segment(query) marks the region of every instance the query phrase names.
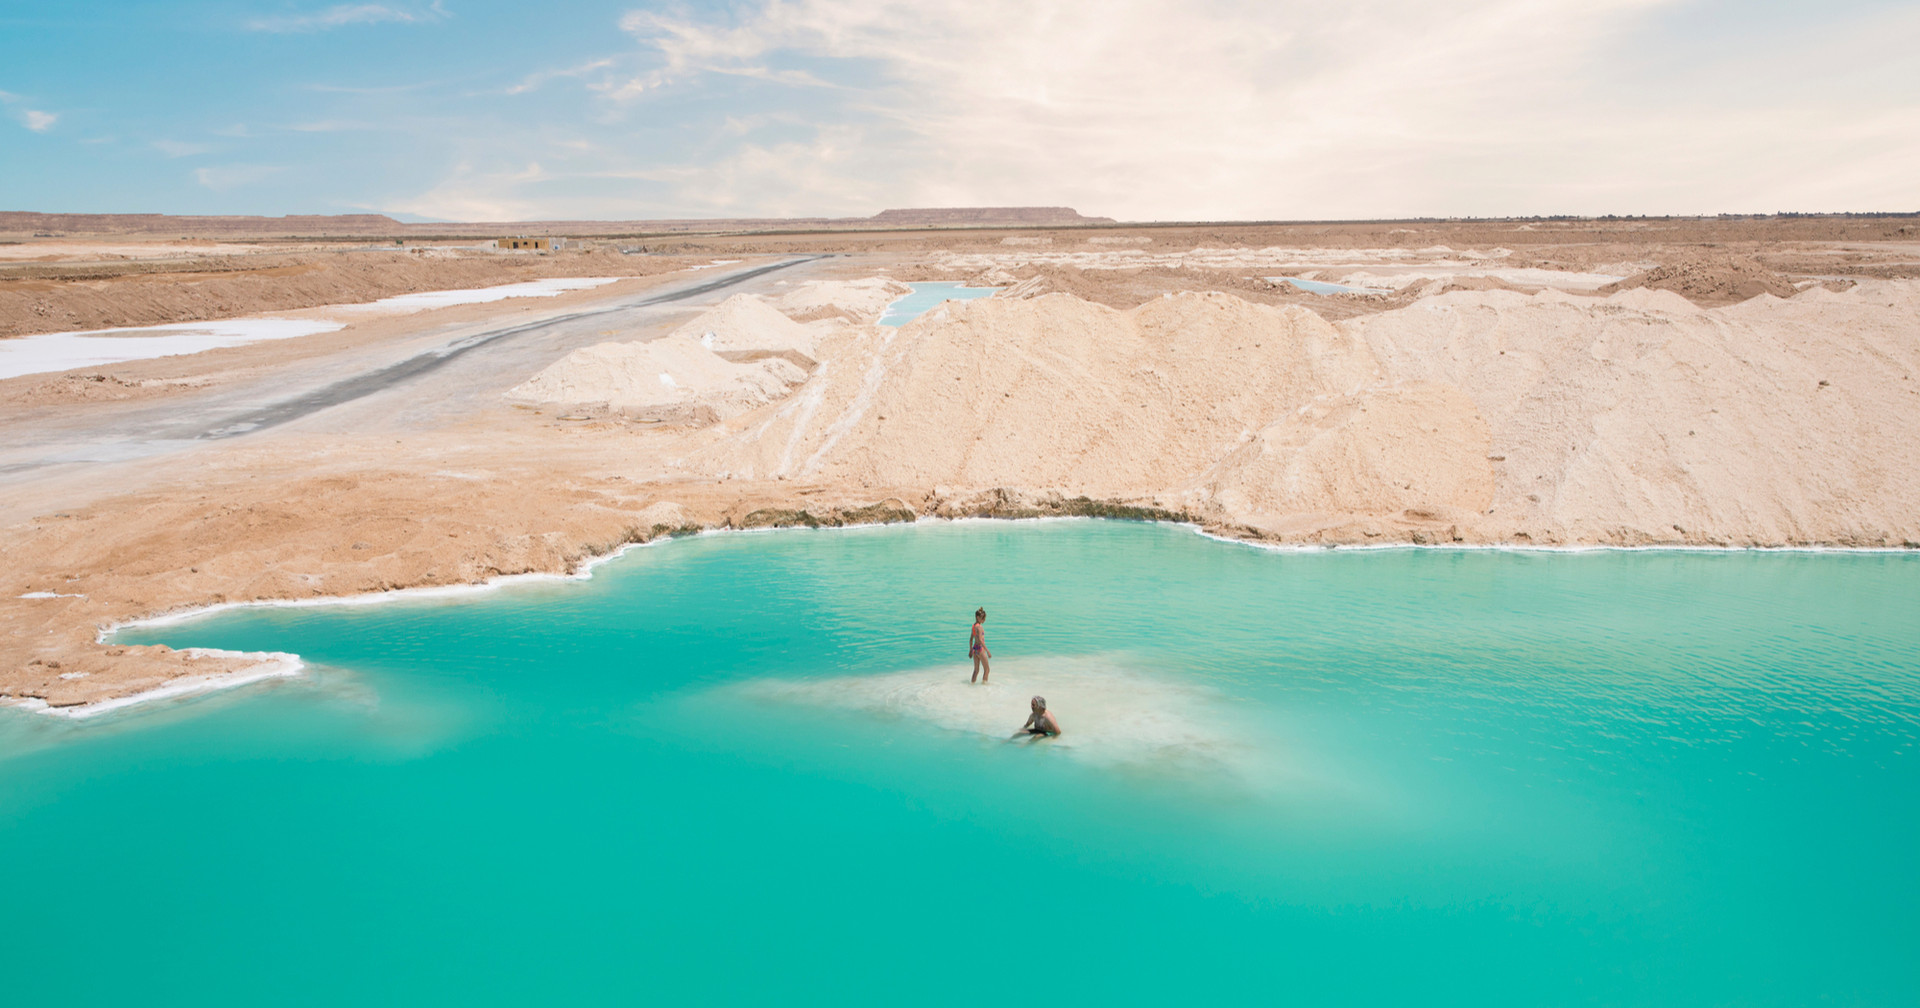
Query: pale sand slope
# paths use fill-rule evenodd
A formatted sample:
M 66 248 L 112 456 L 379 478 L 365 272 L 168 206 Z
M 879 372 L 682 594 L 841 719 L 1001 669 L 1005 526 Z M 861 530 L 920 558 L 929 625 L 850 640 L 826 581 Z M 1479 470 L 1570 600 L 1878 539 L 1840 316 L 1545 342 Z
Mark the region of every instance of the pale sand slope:
M 883 277 L 867 277 L 855 279 L 814 281 L 796 285 L 778 299 L 777 308 L 791 317 L 839 315 L 853 321 L 868 322 L 876 321 L 892 301 L 912 292 L 906 284 Z
M 638 418 L 703 422 L 730 417 L 785 395 L 790 386 L 805 380 L 806 372 L 785 358 L 770 357 L 743 364 L 726 360 L 700 343 L 679 334 L 652 341 L 631 343 L 602 343 L 573 352 L 507 393 L 509 401 L 607 407 Z
M 822 334 L 838 327 L 832 322 L 801 324 L 760 298 L 750 294 L 737 294 L 677 329 L 670 335 L 694 341 L 728 360 L 743 362 L 781 356 L 804 370 L 816 366 L 816 346 Z
M 1005 488 L 1151 501 L 1221 522 L 1295 536 L 1323 533 L 1347 540 L 1353 519 L 1384 516 L 1446 528 L 1452 537 L 1530 541 L 1895 544 L 1920 539 L 1920 470 L 1907 451 L 1920 435 L 1920 283 L 1891 282 L 1704 311 L 1671 294 L 1631 290 L 1605 299 L 1496 291 L 1455 293 L 1334 327 L 1304 309 L 1260 307 L 1223 294 L 1175 295 L 1123 313 L 1064 295 L 947 305 L 897 332 L 854 328 L 821 344 L 822 367 L 794 398 L 756 411 L 688 460 L 700 475 L 882 487 Z
M 507 393 L 512 402 L 593 408 L 603 406 L 638 419 L 706 423 L 727 418 L 782 397 L 818 366 L 820 341 L 842 330 L 850 319 L 877 319 L 888 301 L 908 288 L 884 279 L 808 282 L 782 297 L 781 304 L 793 304 L 802 313 L 823 316 L 804 324 L 753 294 L 737 294 L 675 329 L 665 338 L 645 342 L 605 343 L 575 351 Z
M 1488 537 L 1591 542 L 1685 541 L 1872 544 L 1920 540 L 1920 465 L 1912 448 L 1920 437 L 1920 281 L 1873 282 L 1839 294 L 1815 287 L 1786 301 L 1768 296 L 1709 311 L 1669 292 L 1628 291 L 1600 300 L 1549 293 L 1530 296 L 1498 291 L 1448 294 L 1342 325 L 1367 343 L 1393 379 L 1443 381 L 1466 391 L 1491 427 L 1497 491 L 1484 525 Z
M 823 334 L 838 330 L 844 323 L 830 319 L 802 325 L 754 295 L 738 294 L 682 325 L 664 338 L 637 342 L 609 342 L 577 350 L 506 393 L 509 401 L 590 408 L 603 406 L 638 419 L 704 423 L 725 419 L 785 396 L 791 387 L 806 380 L 808 372 L 817 366 L 817 346 Z
M 866 486 L 1051 489 L 1102 498 L 1167 497 L 1201 509 L 1223 496 L 1244 509 L 1298 512 L 1374 510 L 1382 501 L 1477 510 L 1491 497 L 1485 431 L 1462 395 L 1422 383 L 1390 388 L 1366 344 L 1301 308 L 1269 308 L 1218 293 L 1164 297 L 1124 313 L 1062 294 L 1028 300 L 951 303 L 899 330 L 855 329 L 822 345 L 823 367 L 795 399 L 765 412 L 743 431 L 697 457 L 712 474 L 752 479 L 784 478 Z M 1369 406 L 1407 419 L 1407 438 L 1387 448 L 1354 440 L 1372 430 Z M 1446 456 L 1447 466 L 1393 464 L 1424 455 Z M 1383 467 L 1418 489 L 1396 492 Z

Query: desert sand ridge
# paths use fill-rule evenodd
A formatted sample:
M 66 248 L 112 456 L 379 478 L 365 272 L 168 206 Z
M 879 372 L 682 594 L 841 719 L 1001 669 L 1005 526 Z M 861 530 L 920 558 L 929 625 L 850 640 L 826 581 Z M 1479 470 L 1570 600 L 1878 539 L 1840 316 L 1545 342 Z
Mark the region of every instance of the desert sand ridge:
M 1739 544 L 1905 542 L 1920 539 L 1920 469 L 1901 446 L 1920 434 L 1920 284 L 1905 281 L 1839 294 L 1816 288 L 1785 302 L 1767 297 L 1726 309 L 1701 309 L 1674 294 L 1635 290 L 1600 299 L 1500 291 L 1452 293 L 1334 326 L 1303 309 L 1257 306 L 1224 294 L 1168 296 L 1123 313 L 1064 295 L 948 305 L 894 333 L 852 330 L 823 346 L 823 366 L 796 401 L 769 407 L 748 427 L 694 456 L 701 476 L 821 481 L 836 485 L 995 488 L 1138 499 L 1221 523 L 1274 531 L 1349 527 L 1359 515 L 1445 526 L 1446 539 L 1636 543 L 1671 541 L 1698 532 Z

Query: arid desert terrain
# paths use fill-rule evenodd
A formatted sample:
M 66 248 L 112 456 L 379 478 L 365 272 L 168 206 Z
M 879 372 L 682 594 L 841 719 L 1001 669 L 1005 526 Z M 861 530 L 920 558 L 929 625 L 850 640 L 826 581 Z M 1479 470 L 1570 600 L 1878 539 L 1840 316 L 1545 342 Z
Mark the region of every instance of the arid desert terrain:
M 1086 217 L 1055 227 L 1042 214 L 1003 225 L 962 219 L 659 233 L 529 229 L 572 236 L 555 252 L 503 253 L 481 234 L 280 233 L 234 224 L 178 235 L 63 218 L 63 229 L 0 234 L 0 366 L 48 334 L 271 317 L 305 334 L 0 379 L 0 699 L 70 713 L 158 689 L 203 686 L 262 665 L 263 658 L 102 644 L 104 628 L 195 607 L 470 584 L 509 574 L 566 572 L 624 545 L 701 529 L 903 521 L 929 517 L 1095 515 L 1189 521 L 1222 536 L 1284 544 L 1917 548 L 1920 536 L 1920 218 L 1895 216 L 1130 226 Z M 879 323 L 910 282 L 998 287 L 993 297 L 944 304 L 900 326 Z M 538 281 L 549 287 L 488 302 L 413 297 Z M 142 335 L 82 336 L 93 347 Z

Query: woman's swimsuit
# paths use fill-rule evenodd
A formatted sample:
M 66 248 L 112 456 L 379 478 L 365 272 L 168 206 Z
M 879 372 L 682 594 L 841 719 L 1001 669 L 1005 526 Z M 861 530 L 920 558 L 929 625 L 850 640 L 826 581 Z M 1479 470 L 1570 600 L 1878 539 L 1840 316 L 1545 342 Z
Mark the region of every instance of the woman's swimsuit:
M 979 657 L 984 649 L 982 637 L 978 630 L 978 624 L 976 624 L 976 632 L 970 637 L 969 653 L 970 657 Z

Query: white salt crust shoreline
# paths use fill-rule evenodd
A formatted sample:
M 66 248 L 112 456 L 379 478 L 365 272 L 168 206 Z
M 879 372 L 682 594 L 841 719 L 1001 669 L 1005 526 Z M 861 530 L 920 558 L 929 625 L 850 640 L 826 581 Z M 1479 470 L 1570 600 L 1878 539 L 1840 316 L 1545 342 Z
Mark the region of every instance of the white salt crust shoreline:
M 520 298 L 546 298 L 616 283 L 621 277 L 551 278 L 485 287 L 409 293 L 363 303 L 347 303 L 240 318 L 68 332 L 28 334 L 0 341 L 0 380 L 161 358 L 335 332 L 362 318 L 412 313 L 453 306 Z M 321 315 L 339 315 L 348 321 L 325 317 Z
M 591 580 L 595 568 L 620 558 L 631 550 L 663 545 L 683 538 L 801 532 L 846 532 L 907 526 L 989 523 L 1042 523 L 1115 521 L 1089 516 L 1049 516 L 1015 519 L 986 517 L 944 518 L 927 516 L 910 523 L 868 523 L 810 528 L 704 529 L 694 535 L 664 537 L 641 543 L 627 543 L 608 553 L 586 559 L 571 573 L 535 572 L 500 576 L 479 583 L 390 590 L 356 595 L 219 603 L 104 626 L 95 639 L 101 644 L 120 630 L 175 625 L 227 610 L 251 608 L 293 608 L 360 605 L 484 594 L 525 583 Z M 1920 552 L 1898 547 L 1850 547 L 1816 546 L 1750 547 L 1691 545 L 1616 546 L 1612 545 L 1428 544 L 1398 543 L 1349 545 L 1266 543 L 1210 533 L 1192 522 L 1148 522 L 1182 528 L 1208 540 L 1270 552 L 1293 553 L 1360 552 L 1403 550 L 1582 554 L 1608 552 L 1911 554 Z M 197 696 L 261 681 L 296 676 L 306 666 L 299 655 L 282 652 L 235 652 L 191 647 L 182 652 L 219 657 L 258 656 L 261 663 L 220 675 L 183 677 L 142 693 L 58 709 L 36 700 L 13 702 L 10 707 L 77 720 L 167 699 Z
M 284 652 L 237 652 L 220 649 L 186 648 L 181 653 L 207 657 L 244 657 L 261 659 L 258 663 L 221 674 L 179 677 L 153 689 L 126 696 L 72 706 L 54 707 L 39 699 L 14 701 L 5 705 L 36 713 L 76 720 L 84 720 L 115 711 L 168 699 L 183 698 L 221 691 L 264 680 L 297 676 L 305 666 L 297 655 Z
M 1716 554 L 1751 553 L 1920 554 L 1920 550 L 1897 547 L 1794 546 L 1726 546 L 1678 544 L 1631 545 L 1591 544 L 1438 543 L 1421 544 L 1406 542 L 1363 544 L 1272 543 L 1215 534 L 1189 523 L 1169 523 L 1184 525 L 1202 537 L 1224 543 L 1274 552 L 1362 552 L 1408 550 L 1538 553 L 1665 552 Z

